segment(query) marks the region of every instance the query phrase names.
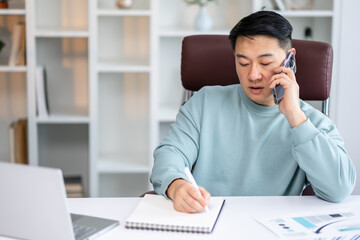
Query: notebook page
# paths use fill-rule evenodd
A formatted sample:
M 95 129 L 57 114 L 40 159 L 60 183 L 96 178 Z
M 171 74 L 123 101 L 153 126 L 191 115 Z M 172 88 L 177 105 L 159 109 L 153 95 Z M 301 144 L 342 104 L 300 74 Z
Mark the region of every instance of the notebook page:
M 204 211 L 200 213 L 191 213 L 193 214 L 179 212 L 174 209 L 172 200 L 167 200 L 163 195 L 146 195 L 141 201 L 135 210 L 128 219 L 126 223 L 127 227 L 135 227 L 134 223 L 139 223 L 138 228 L 147 228 L 167 230 L 173 230 L 186 231 L 190 228 L 202 229 L 201 232 L 211 232 L 212 229 L 216 221 L 222 207 L 224 199 L 220 197 L 211 197 L 208 204 L 209 212 Z M 184 228 L 178 228 L 175 226 L 181 226 Z M 166 227 L 158 227 L 160 226 L 168 226 Z

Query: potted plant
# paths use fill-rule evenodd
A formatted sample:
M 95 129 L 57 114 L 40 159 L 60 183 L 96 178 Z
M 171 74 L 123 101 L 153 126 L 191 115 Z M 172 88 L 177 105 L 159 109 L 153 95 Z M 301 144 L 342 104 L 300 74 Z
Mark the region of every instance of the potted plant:
M 0 9 L 3 9 L 8 8 L 8 0 L 0 0 Z
M 195 19 L 194 24 L 196 30 L 202 31 L 206 31 L 211 29 L 213 25 L 212 19 L 211 18 L 208 14 L 206 8 L 207 4 L 210 2 L 217 2 L 217 0 L 184 0 L 187 4 L 192 5 L 198 5 L 200 6 L 200 10 Z

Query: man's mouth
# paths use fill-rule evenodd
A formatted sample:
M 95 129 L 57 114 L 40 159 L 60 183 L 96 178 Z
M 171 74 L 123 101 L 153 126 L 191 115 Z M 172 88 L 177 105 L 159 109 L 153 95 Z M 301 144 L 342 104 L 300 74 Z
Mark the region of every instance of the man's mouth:
M 249 87 L 250 91 L 255 94 L 257 94 L 261 93 L 264 88 L 265 87 Z

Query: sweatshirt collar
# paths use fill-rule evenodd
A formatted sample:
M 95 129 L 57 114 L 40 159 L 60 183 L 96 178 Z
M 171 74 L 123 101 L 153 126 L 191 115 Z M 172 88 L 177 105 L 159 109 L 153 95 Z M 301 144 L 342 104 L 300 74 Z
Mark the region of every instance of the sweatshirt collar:
M 278 105 L 272 106 L 269 107 L 260 105 L 252 101 L 247 95 L 240 84 L 239 85 L 239 94 L 241 99 L 249 108 L 255 112 L 262 114 L 269 115 L 274 115 L 279 113 Z

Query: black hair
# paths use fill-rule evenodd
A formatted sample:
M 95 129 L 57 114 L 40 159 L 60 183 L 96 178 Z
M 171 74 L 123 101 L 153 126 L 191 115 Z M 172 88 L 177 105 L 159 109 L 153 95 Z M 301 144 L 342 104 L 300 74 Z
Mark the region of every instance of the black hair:
M 292 44 L 292 39 L 291 35 L 293 29 L 289 21 L 279 14 L 271 11 L 258 11 L 247 16 L 240 20 L 233 28 L 230 33 L 229 37 L 233 50 L 235 50 L 236 41 L 239 36 L 252 37 L 258 35 L 264 35 L 273 37 L 277 39 L 280 47 L 287 51 L 291 48 Z

